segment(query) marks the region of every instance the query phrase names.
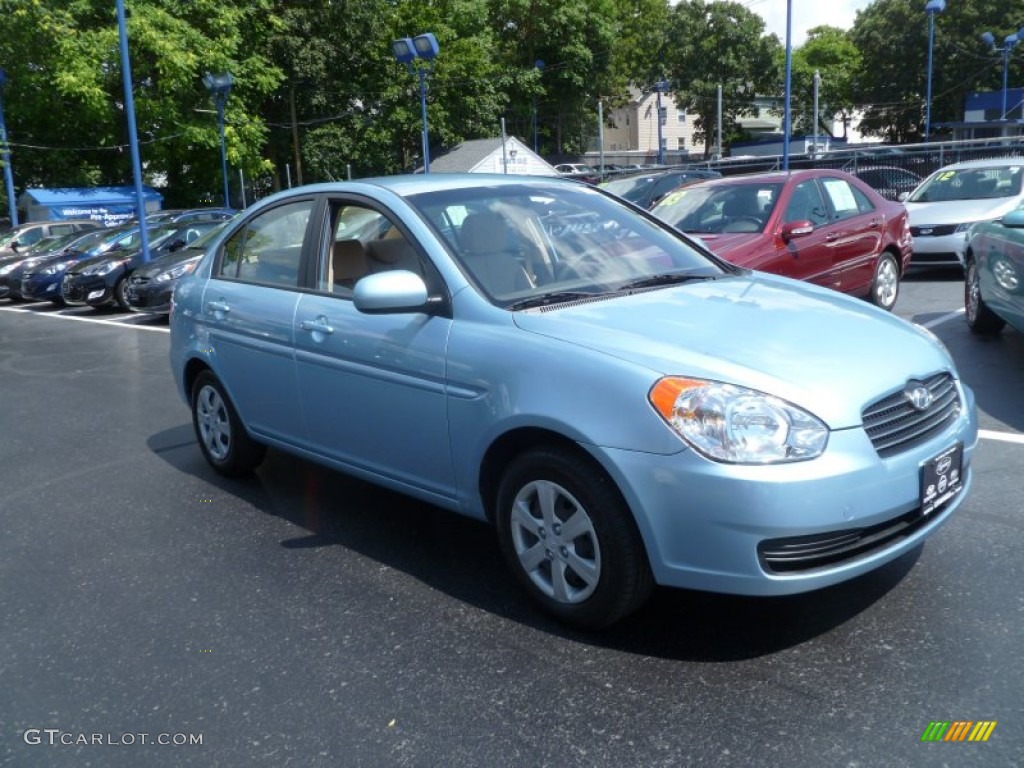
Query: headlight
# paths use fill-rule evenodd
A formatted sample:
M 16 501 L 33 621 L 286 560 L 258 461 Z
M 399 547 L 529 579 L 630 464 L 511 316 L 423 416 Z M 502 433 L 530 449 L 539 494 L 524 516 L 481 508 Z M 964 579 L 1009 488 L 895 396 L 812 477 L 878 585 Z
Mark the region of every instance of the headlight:
M 198 264 L 199 259 L 184 262 L 166 271 L 159 273 L 153 280 L 157 282 L 165 282 L 178 279 L 192 272 Z
M 40 271 L 40 274 L 47 275 L 53 275 L 65 269 L 75 262 L 72 260 L 67 260 L 54 263 L 49 265 Z
M 958 225 L 957 226 L 954 231 L 954 234 L 964 233 L 968 231 L 976 222 L 966 222 Z
M 116 261 L 109 261 L 88 267 L 82 270 L 82 274 L 89 275 L 106 275 L 125 264 L 123 260 L 118 260 Z
M 672 377 L 667 377 L 657 382 L 649 394 L 651 404 L 673 429 L 690 445 L 708 458 L 723 462 L 745 464 L 766 464 L 798 461 L 812 459 L 823 454 L 828 438 L 828 428 L 814 416 L 775 397 L 739 386 L 711 381 Z

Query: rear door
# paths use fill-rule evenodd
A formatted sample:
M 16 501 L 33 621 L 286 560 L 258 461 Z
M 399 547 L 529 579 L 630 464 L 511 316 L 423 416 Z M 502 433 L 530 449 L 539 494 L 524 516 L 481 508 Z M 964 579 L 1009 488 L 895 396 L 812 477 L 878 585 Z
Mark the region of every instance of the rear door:
M 306 434 L 298 400 L 293 351 L 295 310 L 301 294 L 304 253 L 318 198 L 310 196 L 261 210 L 232 233 L 217 255 L 202 301 L 203 320 L 207 326 L 214 367 L 245 424 L 255 433 L 290 442 L 301 442 Z
M 885 217 L 868 194 L 844 178 L 827 176 L 820 179 L 829 211 L 835 238 L 832 243 L 833 268 L 839 282 L 838 289 L 848 293 L 861 293 L 867 291 L 874 277 L 876 262 L 882 248 Z

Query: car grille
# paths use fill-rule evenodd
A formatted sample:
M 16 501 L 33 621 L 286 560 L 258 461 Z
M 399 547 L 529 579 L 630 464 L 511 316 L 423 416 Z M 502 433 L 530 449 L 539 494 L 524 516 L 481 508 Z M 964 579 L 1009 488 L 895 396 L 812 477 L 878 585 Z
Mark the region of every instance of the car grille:
M 951 225 L 919 226 L 911 226 L 911 233 L 913 237 L 936 237 L 953 235 L 959 224 L 949 224 Z
M 840 565 L 889 547 L 914 534 L 937 515 L 935 511 L 924 517 L 919 508 L 893 520 L 871 527 L 828 532 L 813 535 L 761 541 L 757 548 L 760 566 L 767 572 L 776 574 L 801 573 Z
M 942 430 L 959 415 L 961 408 L 959 393 L 952 375 L 941 372 L 921 382 L 911 382 L 902 390 L 887 396 L 866 407 L 862 413 L 863 425 L 878 455 L 884 458 L 909 449 L 926 441 Z M 931 402 L 922 410 L 914 406 L 906 393 L 915 384 L 922 384 L 931 393 Z

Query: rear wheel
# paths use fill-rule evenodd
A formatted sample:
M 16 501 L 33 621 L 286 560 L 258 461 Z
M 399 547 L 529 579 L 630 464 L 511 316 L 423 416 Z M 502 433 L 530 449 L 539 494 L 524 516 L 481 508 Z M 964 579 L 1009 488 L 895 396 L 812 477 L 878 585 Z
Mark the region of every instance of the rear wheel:
M 980 335 L 996 335 L 1000 333 L 1005 325 L 1005 321 L 993 312 L 984 301 L 981 295 L 979 271 L 975 259 L 969 258 L 966 265 L 965 274 L 965 316 L 969 329 L 974 333 Z
M 266 448 L 250 438 L 222 386 L 211 372 L 203 371 L 197 377 L 192 389 L 191 403 L 194 429 L 203 455 L 215 470 L 227 476 L 241 475 L 250 472 L 261 463 L 265 455 Z
M 588 458 L 564 449 L 554 447 L 531 450 L 515 459 L 505 473 L 498 491 L 496 518 L 499 540 L 506 559 L 521 583 L 549 614 L 572 626 L 591 629 L 608 626 L 641 606 L 654 585 L 643 542 L 631 513 L 611 479 Z
M 900 282 L 900 275 L 899 268 L 895 259 L 890 253 L 886 252 L 881 254 L 876 264 L 874 277 L 872 281 L 870 299 L 875 305 L 888 311 L 892 310 L 898 297 Z

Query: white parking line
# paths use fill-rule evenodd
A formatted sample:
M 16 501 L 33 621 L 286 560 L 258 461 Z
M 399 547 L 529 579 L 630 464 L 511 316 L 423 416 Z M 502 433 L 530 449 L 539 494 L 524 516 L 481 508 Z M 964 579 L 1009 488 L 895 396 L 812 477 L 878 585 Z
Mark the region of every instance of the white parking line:
M 169 327 L 152 326 L 116 320 L 78 316 L 59 312 L 42 312 L 25 308 L 9 307 L 0 307 L 0 311 L 6 311 L 32 315 L 38 317 L 48 317 L 78 321 L 82 322 L 142 330 L 169 333 Z M 126 318 L 136 316 L 127 314 Z
M 922 324 L 922 327 L 929 329 L 944 323 L 950 320 L 956 319 L 966 311 L 962 308 L 944 315 Z
M 1000 432 L 988 430 L 979 430 L 979 438 L 998 441 L 1024 445 L 1024 435 L 1014 433 Z

